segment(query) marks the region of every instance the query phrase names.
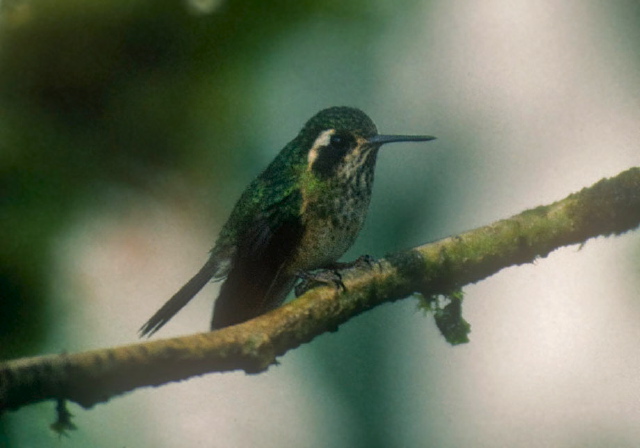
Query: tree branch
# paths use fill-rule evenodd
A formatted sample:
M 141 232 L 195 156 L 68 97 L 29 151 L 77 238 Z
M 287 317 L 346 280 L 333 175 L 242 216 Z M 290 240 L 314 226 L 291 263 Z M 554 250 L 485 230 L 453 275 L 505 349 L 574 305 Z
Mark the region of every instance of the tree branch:
M 539 207 L 479 229 L 389 256 L 367 268 L 357 268 L 344 271 L 345 292 L 327 287 L 313 289 L 290 303 L 249 322 L 213 332 L 72 354 L 53 355 L 14 360 L 0 364 L 0 412 L 48 399 L 73 400 L 86 408 L 142 386 L 154 386 L 212 372 L 221 372 L 240 369 L 250 373 L 260 373 L 276 362 L 276 358 L 323 333 L 337 330 L 338 326 L 355 316 L 382 303 L 394 301 L 417 292 L 429 296 L 450 294 L 463 286 L 486 278 L 506 267 L 530 262 L 560 247 L 583 242 L 594 236 L 620 234 L 640 225 L 640 168 L 633 168 L 610 179 L 606 179 L 551 205 Z

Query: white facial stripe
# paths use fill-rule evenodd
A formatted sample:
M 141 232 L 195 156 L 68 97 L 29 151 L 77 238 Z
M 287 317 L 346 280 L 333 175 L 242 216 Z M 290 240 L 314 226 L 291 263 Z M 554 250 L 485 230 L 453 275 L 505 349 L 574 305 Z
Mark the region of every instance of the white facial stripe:
M 329 145 L 331 136 L 336 133 L 334 129 L 329 129 L 321 132 L 314 142 L 312 148 L 309 152 L 308 157 L 308 167 L 311 167 L 318 155 L 318 149 Z

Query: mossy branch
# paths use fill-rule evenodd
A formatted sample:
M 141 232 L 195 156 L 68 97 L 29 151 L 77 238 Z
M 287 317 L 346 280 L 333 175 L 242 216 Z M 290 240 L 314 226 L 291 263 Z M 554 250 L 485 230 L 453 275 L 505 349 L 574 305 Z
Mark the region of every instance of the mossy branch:
M 156 386 L 206 373 L 239 370 L 256 373 L 266 370 L 279 356 L 325 332 L 334 331 L 343 323 L 355 316 L 382 303 L 398 300 L 417 292 L 429 297 L 455 294 L 461 287 L 482 280 L 506 267 L 530 262 L 560 247 L 584 242 L 595 236 L 617 234 L 633 229 L 640 224 L 640 168 L 633 168 L 610 179 L 602 180 L 594 185 L 553 204 L 534 209 L 484 227 L 381 259 L 370 267 L 347 270 L 343 274 L 346 293 L 327 287 L 313 289 L 287 305 L 246 323 L 214 332 L 72 354 L 53 355 L 14 360 L 0 364 L 0 412 L 44 400 L 72 400 L 86 408 L 142 386 Z

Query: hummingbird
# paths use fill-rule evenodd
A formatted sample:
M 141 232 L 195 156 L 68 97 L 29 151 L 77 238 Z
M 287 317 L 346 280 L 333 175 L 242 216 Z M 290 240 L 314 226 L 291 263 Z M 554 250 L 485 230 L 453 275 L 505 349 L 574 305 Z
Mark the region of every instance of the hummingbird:
M 210 281 L 224 280 L 215 304 L 211 324 L 212 330 L 238 324 L 263 314 L 281 305 L 299 278 L 313 278 L 312 271 L 337 269 L 339 259 L 353 244 L 363 225 L 370 203 L 377 154 L 382 145 L 395 142 L 414 142 L 434 140 L 432 135 L 380 135 L 372 120 L 361 110 L 350 107 L 332 107 L 320 111 L 308 120 L 296 137 L 286 145 L 264 171 L 255 178 L 244 191 L 234 207 L 203 267 L 142 326 L 139 332 L 141 336 L 150 336 L 162 327 L 196 295 Z

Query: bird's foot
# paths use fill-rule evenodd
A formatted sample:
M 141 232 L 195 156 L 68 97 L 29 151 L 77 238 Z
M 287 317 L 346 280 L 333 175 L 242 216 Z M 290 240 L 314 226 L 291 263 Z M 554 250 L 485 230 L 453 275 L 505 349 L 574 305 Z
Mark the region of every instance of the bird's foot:
M 373 256 L 366 254 L 358 257 L 353 263 L 353 267 L 355 267 L 359 269 L 362 268 L 371 268 L 378 262 Z
M 326 269 L 314 272 L 308 272 L 302 271 L 297 273 L 297 275 L 302 281 L 295 286 L 294 291 L 297 298 L 309 290 L 324 285 L 332 285 L 339 290 L 347 290 L 342 280 L 342 276 L 336 269 Z
M 342 280 L 342 276 L 339 270 L 354 268 L 359 269 L 372 268 L 378 261 L 369 255 L 362 255 L 355 260 L 350 262 L 335 262 L 325 267 L 324 269 L 313 272 L 301 271 L 296 274 L 302 281 L 295 286 L 294 293 L 298 297 L 313 288 L 325 285 L 333 285 L 336 289 L 345 291 L 346 288 Z
M 360 255 L 356 260 L 349 262 L 335 262 L 329 266 L 327 266 L 328 269 L 339 270 L 353 268 L 361 269 L 373 267 L 377 260 L 373 257 L 369 255 Z

